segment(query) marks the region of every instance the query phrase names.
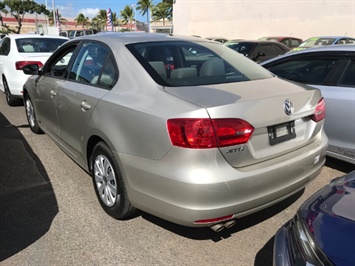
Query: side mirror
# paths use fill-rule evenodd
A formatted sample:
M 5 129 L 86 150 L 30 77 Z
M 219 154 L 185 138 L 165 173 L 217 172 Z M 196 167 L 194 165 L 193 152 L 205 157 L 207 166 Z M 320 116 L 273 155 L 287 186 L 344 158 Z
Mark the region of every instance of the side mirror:
M 40 71 L 39 70 L 39 66 L 36 64 L 29 64 L 25 66 L 22 69 L 25 74 L 30 75 L 38 75 Z
M 259 57 L 264 56 L 265 56 L 265 53 L 261 52 L 259 52 L 256 57 L 253 58 L 253 61 L 257 61 Z

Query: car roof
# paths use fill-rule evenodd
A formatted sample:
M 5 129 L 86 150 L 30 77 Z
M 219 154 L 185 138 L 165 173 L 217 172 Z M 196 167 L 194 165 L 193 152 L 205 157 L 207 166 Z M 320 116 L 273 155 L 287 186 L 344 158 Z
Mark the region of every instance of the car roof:
M 10 34 L 5 37 L 11 37 L 9 38 L 14 39 L 31 38 L 52 38 L 63 39 L 68 40 L 68 38 L 62 36 L 50 35 L 33 34 Z
M 214 42 L 214 41 L 202 38 L 191 36 L 177 35 L 157 33 L 133 32 L 123 32 L 125 33 L 117 32 L 108 32 L 104 34 L 97 34 L 81 36 L 74 39 L 71 41 L 85 39 L 103 41 L 108 42 L 112 41 L 117 42 L 124 44 L 144 42 L 167 41 L 179 41 L 183 40 L 187 41 L 204 42 L 208 43 L 209 42 Z
M 343 44 L 341 45 L 335 45 L 317 46 L 313 47 L 302 50 L 289 52 L 285 54 L 270 59 L 260 63 L 262 65 L 278 60 L 299 54 L 305 54 L 322 52 L 333 51 L 344 51 L 355 52 L 355 45 L 353 44 Z
M 264 37 L 260 37 L 263 38 L 276 38 L 280 39 L 289 38 L 301 40 L 301 38 L 290 36 L 266 36 Z
M 349 36 L 314 36 L 312 37 L 306 39 L 306 40 L 314 38 L 332 38 L 336 39 L 343 38 L 349 38 L 354 39 L 353 37 Z

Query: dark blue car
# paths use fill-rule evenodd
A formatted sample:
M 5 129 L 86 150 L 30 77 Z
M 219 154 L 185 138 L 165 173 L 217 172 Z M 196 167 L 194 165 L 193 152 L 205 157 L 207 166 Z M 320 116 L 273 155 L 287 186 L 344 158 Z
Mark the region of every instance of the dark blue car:
M 281 228 L 277 233 L 275 237 L 274 248 L 274 265 L 347 265 L 345 266 L 355 265 L 355 171 L 343 176 L 335 179 L 326 186 L 311 197 L 301 206 L 294 218 Z

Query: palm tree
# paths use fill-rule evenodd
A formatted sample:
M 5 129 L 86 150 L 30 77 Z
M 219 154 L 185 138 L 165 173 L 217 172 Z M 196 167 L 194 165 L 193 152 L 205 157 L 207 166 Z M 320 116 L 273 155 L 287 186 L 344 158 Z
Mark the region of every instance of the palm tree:
M 52 26 L 54 25 L 53 12 L 49 12 L 48 17 L 47 15 L 48 19 L 49 25 Z M 58 13 L 60 24 L 66 25 L 67 21 L 67 19 L 63 18 L 62 18 L 61 14 Z
M 162 2 L 166 4 L 167 12 L 167 18 L 171 20 L 173 16 L 173 8 L 174 0 L 163 0 L 164 1 Z
M 146 13 L 147 15 L 147 24 L 151 23 L 150 22 L 149 15 L 149 11 L 152 10 L 153 6 L 154 6 L 152 0 L 139 0 L 137 3 L 137 5 L 136 10 L 140 10 L 140 12 L 142 15 L 143 17 Z
M 106 10 L 102 9 L 98 11 L 98 13 L 92 20 L 92 25 L 93 27 L 101 30 L 105 29 L 107 22 L 107 14 Z
M 84 16 L 81 12 L 74 20 L 75 22 L 76 20 L 76 26 L 81 25 L 82 25 L 82 28 L 86 28 L 86 27 L 89 23 L 89 18 Z
M 112 22 L 115 30 L 115 27 L 120 26 L 118 25 L 122 22 L 121 21 L 117 16 L 117 13 L 116 12 L 112 12 L 111 16 L 112 20 Z
M 124 22 L 125 23 L 129 22 L 130 23 L 131 31 L 132 29 L 132 22 L 134 15 L 133 8 L 131 6 L 127 5 L 126 5 L 124 9 L 120 12 L 121 17 L 123 18 Z
M 169 5 L 164 2 L 159 2 L 153 9 L 153 15 L 152 13 L 153 19 L 154 21 L 158 21 L 162 19 L 163 21 L 163 25 L 165 25 L 165 19 L 169 17 L 170 13 L 169 12 Z

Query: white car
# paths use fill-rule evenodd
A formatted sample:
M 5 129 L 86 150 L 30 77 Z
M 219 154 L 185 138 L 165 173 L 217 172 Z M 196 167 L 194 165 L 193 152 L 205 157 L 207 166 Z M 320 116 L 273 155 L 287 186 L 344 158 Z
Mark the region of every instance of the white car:
M 6 94 L 6 98 L 8 105 L 12 106 L 23 100 L 22 99 L 22 88 L 29 75 L 25 75 L 22 70 L 23 66 L 35 63 L 41 67 L 52 53 L 61 45 L 68 40 L 68 38 L 57 36 L 45 36 L 34 34 L 11 34 L 1 39 L 0 44 L 0 89 Z

